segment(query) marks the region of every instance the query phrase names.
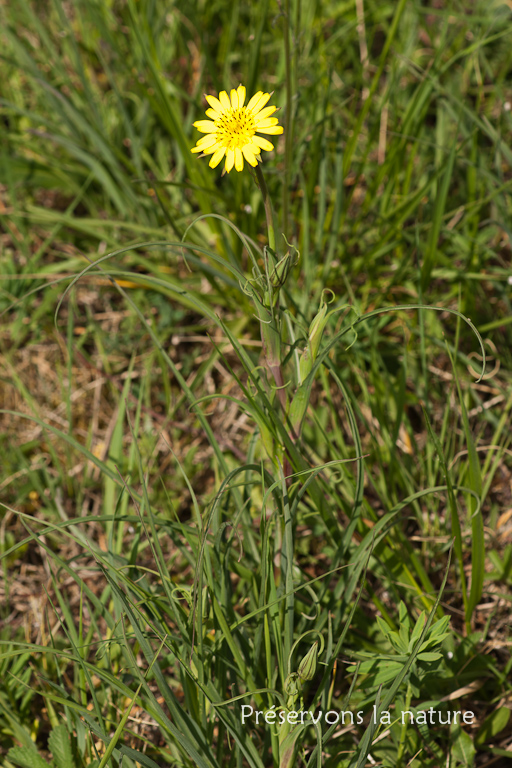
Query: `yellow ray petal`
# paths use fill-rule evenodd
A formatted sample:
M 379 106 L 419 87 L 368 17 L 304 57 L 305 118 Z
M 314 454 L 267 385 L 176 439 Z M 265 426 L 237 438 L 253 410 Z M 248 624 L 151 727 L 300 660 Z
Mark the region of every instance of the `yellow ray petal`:
M 268 93 L 260 93 L 260 97 L 251 107 L 253 114 L 255 114 L 263 108 L 270 98 L 272 94 Z M 249 109 L 249 104 L 248 107 Z
M 266 118 L 261 120 L 255 119 L 255 128 L 257 132 L 260 128 L 264 128 L 278 124 L 278 118 L 270 117 L 272 118 Z
M 215 109 L 209 108 L 211 109 L 207 109 L 205 114 L 213 120 L 218 120 L 221 118 L 221 114 L 217 111 Z
M 252 97 L 247 105 L 247 110 L 252 111 L 253 111 L 254 106 L 259 102 L 260 98 L 264 95 L 262 91 L 259 91 L 253 96 Z
M 283 133 L 283 127 L 278 125 L 274 125 L 276 126 L 271 126 L 264 128 L 259 127 L 255 130 L 257 130 L 261 133 L 263 133 L 269 135 L 278 135 Z
M 204 120 L 193 122 L 193 126 L 197 128 L 200 132 L 205 133 L 213 133 L 217 131 L 214 121 Z
M 242 153 L 246 160 L 251 166 L 255 167 L 257 164 L 257 160 L 255 154 L 252 150 L 249 145 L 245 145 L 242 149 Z
M 238 90 L 237 88 L 239 104 L 239 108 L 242 108 L 244 104 L 246 96 L 246 89 L 243 85 L 239 85 Z
M 211 146 L 217 143 L 217 138 L 215 134 L 207 134 L 199 139 L 197 142 L 197 146 L 203 148 L 207 146 Z
M 254 115 L 254 119 L 257 121 L 267 118 L 274 113 L 278 108 L 274 106 L 268 106 L 261 110 L 256 114 Z
M 231 103 L 229 99 L 228 95 L 226 91 L 221 91 L 219 94 L 219 99 L 222 106 L 222 110 L 223 112 L 232 110 L 231 109 Z
M 210 160 L 209 165 L 211 168 L 215 168 L 221 161 L 224 156 L 226 151 L 226 147 L 222 147 L 217 149 Z
M 205 98 L 210 105 L 217 113 L 221 113 L 224 111 L 221 102 L 215 97 L 214 96 L 205 94 Z
M 243 156 L 241 151 L 238 147 L 234 149 L 235 155 L 235 167 L 238 172 L 239 170 L 239 172 L 243 170 Z
M 266 139 L 255 134 L 252 138 L 252 143 L 256 145 L 260 148 L 264 150 L 270 151 L 274 149 L 274 147 L 272 143 Z
M 226 156 L 225 170 L 229 173 L 233 167 L 235 155 L 234 150 L 230 149 L 227 149 Z
M 239 107 L 239 103 L 238 94 L 237 90 L 233 89 L 232 89 L 230 93 L 231 103 L 232 108 L 236 111 Z

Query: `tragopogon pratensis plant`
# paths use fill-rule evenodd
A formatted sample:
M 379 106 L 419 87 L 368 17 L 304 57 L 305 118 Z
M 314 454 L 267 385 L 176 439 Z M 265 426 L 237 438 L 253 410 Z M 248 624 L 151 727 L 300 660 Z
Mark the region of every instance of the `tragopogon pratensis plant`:
M 264 419 L 258 422 L 263 448 L 281 474 L 281 482 L 289 486 L 294 471 L 303 470 L 306 465 L 294 449 L 299 440 L 302 423 L 308 405 L 311 386 L 309 374 L 319 349 L 323 331 L 331 313 L 327 312 L 327 302 L 323 296 L 319 311 L 310 327 L 306 346 L 289 363 L 291 370 L 285 379 L 283 369 L 290 341 L 289 328 L 295 324 L 295 317 L 287 311 L 281 292 L 299 258 L 298 250 L 286 241 L 286 251 L 279 252 L 275 235 L 274 213 L 262 169 L 261 150 L 273 150 L 273 146 L 267 139 L 258 136 L 256 132 L 277 135 L 284 132 L 274 115 L 278 107 L 266 105 L 272 94 L 258 91 L 245 106 L 246 88 L 241 85 L 229 94 L 223 90 L 217 98 L 210 95 L 204 96 L 211 107 L 205 113 L 211 120 L 199 120 L 192 125 L 205 134 L 191 151 L 211 156 L 209 167 L 216 168 L 225 156 L 224 172 L 244 170 L 244 160 L 252 167 L 263 199 L 269 240 L 263 250 L 263 260 L 254 260 L 252 274 L 241 281 L 241 287 L 251 298 L 259 320 L 265 361 L 273 383 L 263 379 L 266 391 L 272 390 L 271 403 L 278 413 L 288 438 L 283 442 L 276 432 L 272 437 Z M 282 698 L 284 710 L 293 709 L 295 705 L 303 707 L 303 685 L 313 677 L 318 653 L 317 642 L 299 666 L 298 672 L 291 672 L 291 658 L 298 641 L 293 644 L 293 620 L 288 610 L 285 621 L 284 659 L 288 657 L 288 676 L 282 679 Z M 279 766 L 286 768 L 293 763 L 298 747 L 298 738 L 306 727 L 292 728 L 288 725 L 272 734 L 273 747 L 280 755 Z M 291 555 L 294 549 L 288 505 L 282 496 L 278 537 L 283 537 L 282 549 Z M 288 591 L 291 586 L 291 561 L 286 557 L 285 579 Z M 288 605 L 294 599 L 290 591 Z M 259 373 L 254 373 L 255 378 L 261 380 Z
M 273 114 L 279 109 L 274 106 L 265 106 L 273 94 L 258 91 L 245 106 L 246 90 L 242 84 L 236 89 L 232 89 L 229 97 L 227 91 L 221 91 L 218 98 L 211 95 L 204 95 L 210 107 L 205 113 L 211 120 L 199 120 L 192 125 L 205 134 L 190 151 L 212 156 L 208 165 L 214 169 L 225 156 L 224 173 L 232 170 L 243 171 L 244 159 L 255 169 L 256 179 L 263 197 L 268 231 L 268 244 L 264 249 L 264 272 L 256 270 L 243 289 L 251 296 L 260 322 L 263 350 L 268 368 L 273 378 L 278 401 L 286 418 L 290 437 L 295 442 L 299 436 L 310 393 L 310 383 L 304 388 L 305 368 L 309 374 L 320 343 L 313 344 L 310 337 L 302 353 L 300 370 L 295 371 L 296 390 L 289 401 L 282 366 L 283 326 L 279 298 L 279 294 L 299 256 L 295 247 L 289 245 L 286 254 L 279 254 L 276 244 L 273 210 L 266 183 L 260 166 L 262 162 L 261 150 L 274 150 L 272 143 L 257 134 L 279 135 L 284 131 Z M 323 296 L 318 315 L 313 321 L 308 336 L 317 335 L 319 341 L 330 313 L 326 313 L 326 303 Z M 276 448 L 261 433 L 268 453 L 274 461 Z M 285 469 L 290 469 L 287 457 L 279 457 L 284 459 Z
M 240 172 L 244 167 L 244 159 L 255 169 L 257 182 L 263 196 L 268 232 L 268 246 L 264 248 L 264 272 L 258 269 L 247 282 L 244 289 L 252 298 L 260 323 L 264 355 L 270 372 L 274 380 L 278 399 L 285 413 L 288 405 L 281 363 L 281 322 L 279 306 L 279 293 L 292 267 L 297 261 L 297 251 L 292 247 L 283 258 L 279 258 L 276 252 L 274 218 L 272 206 L 263 174 L 260 167 L 262 150 L 273 150 L 273 145 L 266 139 L 257 135 L 257 132 L 273 135 L 283 134 L 283 130 L 276 117 L 270 117 L 279 109 L 274 106 L 265 106 L 273 94 L 258 91 L 245 106 L 246 90 L 242 84 L 236 89 L 232 89 L 229 97 L 226 91 L 220 91 L 219 98 L 209 95 L 204 95 L 211 107 L 205 113 L 212 120 L 199 120 L 192 125 L 205 134 L 191 151 L 195 153 L 201 152 L 202 156 L 211 154 L 210 167 L 214 168 L 226 157 L 224 172 L 230 172 L 233 167 Z M 264 445 L 271 458 L 275 459 L 273 445 Z

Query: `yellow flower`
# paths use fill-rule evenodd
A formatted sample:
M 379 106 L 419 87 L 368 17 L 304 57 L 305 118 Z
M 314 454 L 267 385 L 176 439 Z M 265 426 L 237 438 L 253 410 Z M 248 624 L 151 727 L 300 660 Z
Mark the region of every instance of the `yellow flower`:
M 229 97 L 226 91 L 220 92 L 219 98 L 209 95 L 204 95 L 211 108 L 205 113 L 212 120 L 199 120 L 192 125 L 206 135 L 199 139 L 196 146 L 192 149 L 192 153 L 200 152 L 206 155 L 212 154 L 209 164 L 214 169 L 225 156 L 225 170 L 229 173 L 234 166 L 237 171 L 243 171 L 244 159 L 253 167 L 257 165 L 261 150 L 272 150 L 273 146 L 268 140 L 255 134 L 256 132 L 275 135 L 283 133 L 283 127 L 278 125 L 278 118 L 270 117 L 278 108 L 271 106 L 265 107 L 272 94 L 257 92 L 244 107 L 246 89 L 241 84 L 236 90 L 232 89 Z

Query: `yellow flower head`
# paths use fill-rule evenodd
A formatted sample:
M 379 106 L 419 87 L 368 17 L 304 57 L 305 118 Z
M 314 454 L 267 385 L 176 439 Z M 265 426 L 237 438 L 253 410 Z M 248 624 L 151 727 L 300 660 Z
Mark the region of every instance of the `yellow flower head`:
M 206 155 L 212 154 L 209 164 L 214 169 L 225 156 L 225 170 L 229 173 L 234 166 L 238 172 L 243 170 L 244 158 L 254 168 L 257 164 L 261 150 L 272 150 L 273 146 L 268 140 L 255 134 L 256 132 L 275 135 L 283 133 L 283 127 L 278 125 L 278 118 L 270 117 L 278 108 L 273 106 L 265 107 L 272 94 L 257 92 L 244 107 L 246 88 L 241 85 L 236 89 L 232 89 L 229 97 L 226 91 L 220 92 L 219 98 L 209 95 L 204 95 L 211 108 L 205 113 L 212 120 L 199 120 L 192 125 L 206 135 L 199 139 L 196 146 L 190 151 L 194 153 L 200 152 Z

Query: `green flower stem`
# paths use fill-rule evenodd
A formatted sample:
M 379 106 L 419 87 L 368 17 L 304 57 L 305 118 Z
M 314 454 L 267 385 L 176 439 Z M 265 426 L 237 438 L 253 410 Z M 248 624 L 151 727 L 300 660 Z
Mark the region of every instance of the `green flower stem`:
M 287 407 L 287 399 L 281 365 L 281 339 L 276 320 L 273 312 L 262 304 L 256 296 L 253 296 L 253 301 L 255 305 L 260 323 L 261 336 L 265 358 L 269 369 L 276 385 L 278 398 L 285 414 Z
M 257 302 L 256 304 L 260 321 L 261 333 L 265 357 L 277 388 L 277 395 L 284 412 L 286 412 L 287 402 L 284 379 L 281 366 L 281 340 L 276 317 L 277 305 L 274 311 L 268 309 Z M 275 234 L 273 210 L 268 190 L 261 168 L 258 163 L 255 169 L 258 184 L 262 194 L 267 224 L 269 249 L 275 254 Z M 276 266 L 266 264 L 266 274 L 270 275 L 270 268 Z
M 253 297 L 260 321 L 260 327 L 264 353 L 267 364 L 275 383 L 279 402 L 284 414 L 288 411 L 288 401 L 285 383 L 281 363 L 281 334 L 277 316 L 279 309 L 279 300 L 277 295 L 277 300 L 273 308 L 271 303 L 269 308 L 261 304 L 257 298 Z M 265 265 L 267 281 L 278 260 L 276 252 L 274 218 L 272 204 L 259 162 L 255 169 L 257 182 L 262 194 L 267 224 L 269 249 L 272 253 L 271 257 L 274 263 Z M 283 472 L 287 477 L 293 472 L 288 456 L 284 456 Z M 293 441 L 297 438 L 293 428 L 290 435 Z M 269 297 L 272 298 L 273 287 L 269 284 Z
M 268 244 L 270 249 L 275 253 L 275 234 L 273 210 L 271 201 L 268 190 L 259 162 L 255 168 L 257 182 L 260 188 L 262 194 L 266 217 L 268 233 Z
M 285 163 L 283 193 L 283 230 L 286 238 L 288 237 L 289 197 L 290 173 L 292 138 L 292 123 L 291 119 L 292 103 L 292 64 L 290 48 L 290 0 L 286 0 L 284 16 L 284 35 L 285 57 L 286 79 L 286 107 L 284 131 L 285 143 Z

